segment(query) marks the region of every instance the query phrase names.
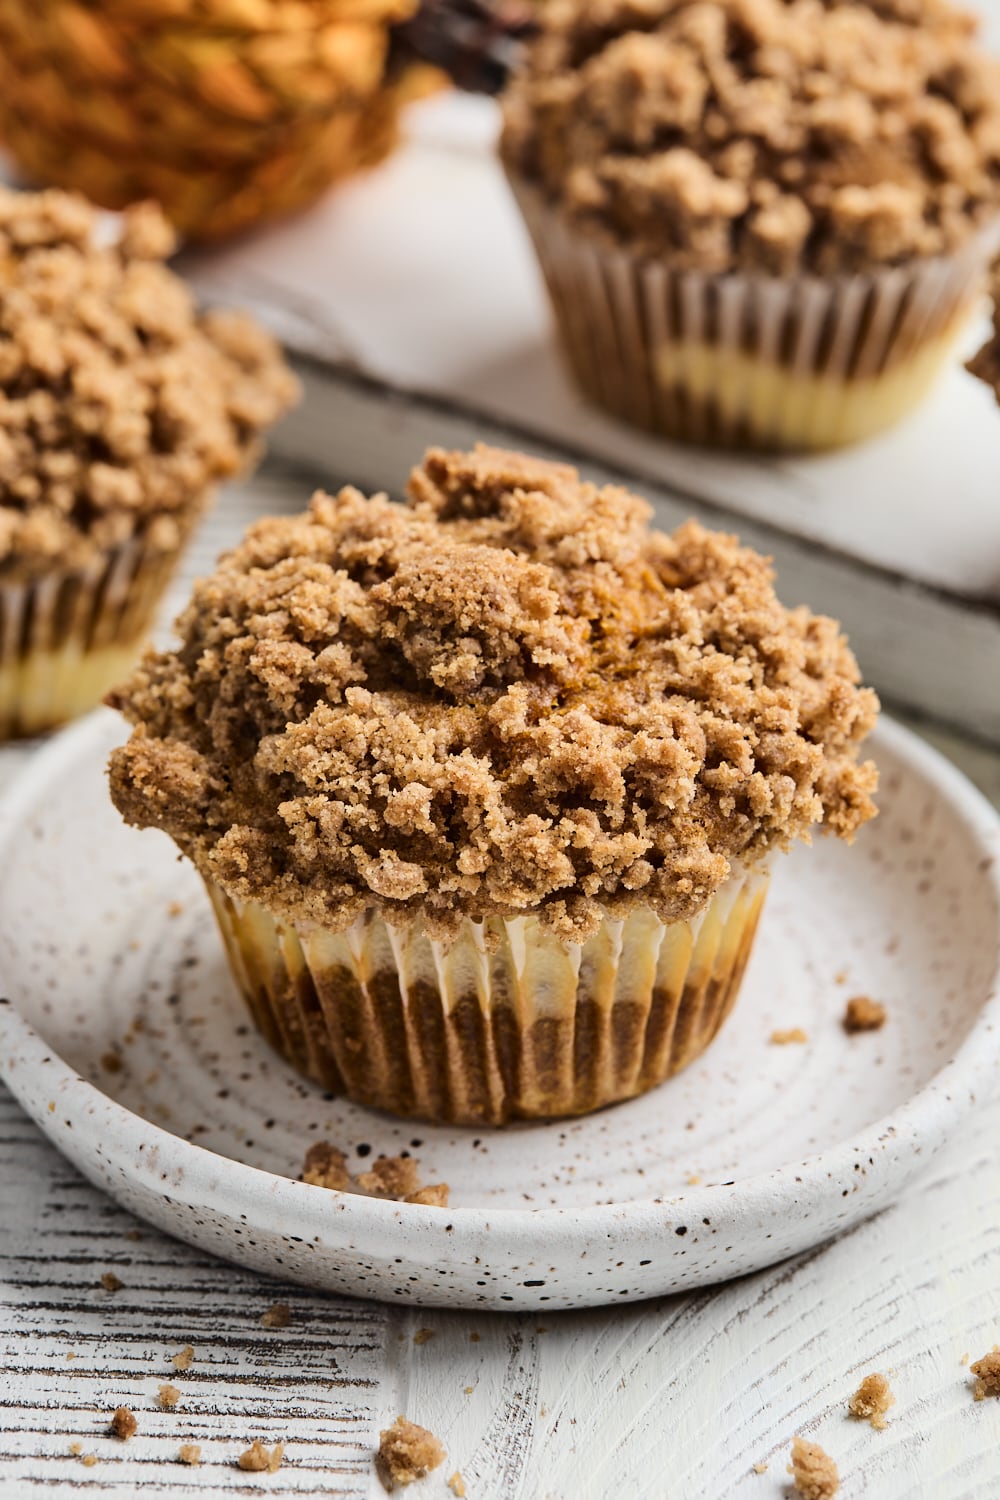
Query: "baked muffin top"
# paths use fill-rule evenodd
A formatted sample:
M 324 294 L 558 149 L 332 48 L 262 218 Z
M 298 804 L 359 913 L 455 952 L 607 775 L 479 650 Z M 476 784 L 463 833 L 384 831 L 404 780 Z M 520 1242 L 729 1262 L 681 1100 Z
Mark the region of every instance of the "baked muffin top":
M 940 0 L 877 0 L 867 4 L 825 0 L 553 0 L 543 10 L 542 31 L 506 94 L 502 152 L 512 170 L 533 182 L 582 229 L 678 267 L 712 271 L 850 273 L 953 251 L 1000 207 L 1000 63 L 978 49 L 973 18 Z
M 410 478 L 408 507 L 349 488 L 315 496 L 305 515 L 260 521 L 194 592 L 172 651 L 151 652 L 111 700 L 136 728 L 111 761 L 111 797 L 129 823 L 167 830 L 201 871 L 238 899 L 254 900 L 300 924 L 342 928 L 371 906 L 397 924 L 418 913 L 437 936 L 453 934 L 461 920 L 534 913 L 564 937 L 581 941 L 610 913 L 647 903 L 666 921 L 696 914 L 738 862 L 744 866 L 820 826 L 848 839 L 874 814 L 875 768 L 856 758 L 878 708 L 835 621 L 778 603 L 768 562 L 728 537 L 689 522 L 671 537 L 649 529 L 650 506 L 625 490 L 583 483 L 573 468 L 479 446 L 471 454 L 431 450 Z
M 116 238 L 83 199 L 57 191 L 19 193 L 0 187 L 0 577 L 33 577 L 55 568 L 81 569 L 140 530 L 148 546 L 173 551 L 192 511 L 207 499 L 213 482 L 236 472 L 252 454 L 257 434 L 288 408 L 298 388 L 274 341 L 242 314 L 197 312 L 186 285 L 162 263 L 173 247 L 173 233 L 153 205 L 140 205 L 124 214 Z

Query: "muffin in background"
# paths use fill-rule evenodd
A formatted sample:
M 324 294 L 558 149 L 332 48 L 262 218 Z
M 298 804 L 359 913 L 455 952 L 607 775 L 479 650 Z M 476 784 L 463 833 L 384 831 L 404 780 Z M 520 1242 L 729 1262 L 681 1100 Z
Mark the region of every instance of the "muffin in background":
M 172 231 L 150 204 L 129 210 L 112 240 L 84 200 L 53 190 L 35 195 L 0 189 L 0 738 L 41 732 L 94 706 L 136 659 L 180 552 L 219 479 L 235 474 L 256 455 L 258 434 L 281 415 L 295 397 L 296 384 L 273 341 L 241 314 L 196 312 L 189 290 L 162 262 L 173 246 Z
M 872 6 L 837 0 L 653 0 L 639 7 L 628 0 L 554 0 L 543 12 L 542 32 L 506 92 L 502 155 L 546 277 L 563 350 L 584 394 L 619 417 L 678 439 L 767 449 L 816 449 L 854 442 L 890 425 L 927 392 L 981 290 L 984 271 L 1000 240 L 1000 63 L 979 50 L 973 19 L 940 0 L 884 0 Z
M 110 762 L 111 796 L 128 823 L 165 830 L 206 880 L 236 980 L 262 1033 L 298 1070 L 340 1094 L 399 1115 L 466 1124 L 579 1114 L 646 1091 L 697 1057 L 715 1036 L 735 999 L 765 894 L 769 856 L 819 827 L 849 839 L 873 813 L 874 767 L 857 756 L 878 709 L 835 622 L 777 602 L 767 561 L 692 522 L 671 537 L 649 530 L 650 507 L 625 490 L 582 483 L 572 468 L 481 446 L 469 454 L 431 450 L 411 476 L 407 508 L 351 489 L 316 495 L 302 516 L 261 521 L 195 590 L 172 651 L 151 652 L 110 700 L 135 727 Z

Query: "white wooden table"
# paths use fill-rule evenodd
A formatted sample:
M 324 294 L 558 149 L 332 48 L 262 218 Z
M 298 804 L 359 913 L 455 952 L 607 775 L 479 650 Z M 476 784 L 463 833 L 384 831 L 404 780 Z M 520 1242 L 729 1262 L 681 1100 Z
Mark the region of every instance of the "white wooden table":
M 840 1462 L 844 1496 L 886 1500 L 976 1500 L 1000 1494 L 1000 1401 L 974 1403 L 963 1355 L 977 1356 L 1000 1341 L 1000 1101 L 986 1108 L 897 1205 L 832 1244 L 731 1286 L 632 1307 L 539 1317 L 415 1311 L 313 1295 L 209 1259 L 139 1224 L 83 1181 L 0 1091 L 0 1497 L 255 1494 L 373 1497 L 382 1493 L 370 1459 L 379 1431 L 401 1411 L 440 1435 L 449 1459 L 413 1496 L 445 1500 L 447 1477 L 459 1470 L 471 1500 L 577 1500 L 609 1496 L 656 1500 L 772 1499 L 787 1494 L 787 1448 L 797 1431 L 820 1441 Z M 193 550 L 174 601 L 256 512 L 301 507 L 310 482 L 272 470 L 224 498 Z M 870 1369 L 890 1370 L 899 1401 L 881 1434 L 846 1418 L 847 1397 Z M 951 736 L 931 735 L 1000 805 L 1000 757 Z M 274 1474 L 245 1474 L 234 1461 L 255 1437 L 287 1443 L 284 1465 Z M 121 1403 L 135 1411 L 139 1432 L 126 1444 L 106 1435 L 108 1416 Z M 259 1317 L 276 1299 L 290 1304 L 293 1323 L 280 1332 L 262 1329 Z M 19 747 L 0 752 L 0 786 L 32 752 Z M 155 1393 L 164 1380 L 182 1389 L 180 1406 L 161 1411 Z M 180 1444 L 200 1443 L 204 1460 L 196 1469 L 175 1462 Z M 170 1357 L 190 1342 L 196 1352 L 189 1371 L 177 1374 Z M 99 1280 L 109 1270 L 124 1284 L 110 1293 Z

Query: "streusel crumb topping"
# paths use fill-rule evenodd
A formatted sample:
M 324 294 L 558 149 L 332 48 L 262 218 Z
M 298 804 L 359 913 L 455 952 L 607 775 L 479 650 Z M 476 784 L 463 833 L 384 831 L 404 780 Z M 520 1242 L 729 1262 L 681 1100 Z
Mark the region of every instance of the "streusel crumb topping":
M 142 531 L 148 546 L 172 552 L 193 512 L 208 500 L 212 483 L 238 471 L 253 452 L 256 436 L 290 406 L 298 388 L 274 342 L 246 316 L 225 312 L 199 314 L 184 283 L 162 263 L 173 247 L 172 231 L 153 205 L 140 205 L 124 214 L 116 239 L 102 234 L 104 224 L 82 198 L 56 191 L 23 194 L 0 187 L 0 575 L 32 577 L 53 568 L 78 569 Z
M 951 251 L 1000 206 L 1000 64 L 977 47 L 974 20 L 940 0 L 886 0 L 877 4 L 810 0 L 551 0 L 540 37 L 506 95 L 503 152 L 512 169 L 532 180 L 579 225 L 640 253 L 668 259 L 677 269 L 848 272 Z
M 111 795 L 128 822 L 167 830 L 200 870 L 238 899 L 256 900 L 297 923 L 342 928 L 372 906 L 398 924 L 419 913 L 431 931 L 447 937 L 463 919 L 535 913 L 564 937 L 581 941 L 608 912 L 618 916 L 646 903 L 666 922 L 696 914 L 738 863 L 746 865 L 820 826 L 849 839 L 874 812 L 875 768 L 856 758 L 878 708 L 835 621 L 778 603 L 768 562 L 729 537 L 689 522 L 671 537 L 649 529 L 650 506 L 623 489 L 584 484 L 571 468 L 480 446 L 470 454 L 431 450 L 410 479 L 408 508 L 349 489 L 315 496 L 306 515 L 260 521 L 194 592 L 174 650 L 150 654 L 111 700 L 137 727 L 111 761 Z

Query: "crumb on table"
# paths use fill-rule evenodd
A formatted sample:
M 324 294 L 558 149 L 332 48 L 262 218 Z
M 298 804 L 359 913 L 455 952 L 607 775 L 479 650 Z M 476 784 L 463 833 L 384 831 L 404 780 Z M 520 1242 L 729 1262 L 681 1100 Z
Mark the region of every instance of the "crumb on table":
M 787 1469 L 793 1479 L 793 1486 L 801 1500 L 833 1500 L 839 1489 L 839 1473 L 836 1463 L 820 1446 L 796 1435 L 793 1441 L 791 1451 L 791 1462 Z
M 414 1332 L 412 1342 L 417 1345 L 421 1345 L 427 1342 L 434 1337 L 434 1329 L 423 1327 Z
M 424 1477 L 444 1461 L 446 1454 L 444 1447 L 431 1432 L 400 1415 L 390 1428 L 381 1431 L 375 1464 L 385 1489 L 391 1492 L 396 1485 L 405 1486 Z
M 100 1283 L 104 1290 L 112 1293 L 123 1288 L 124 1284 L 120 1278 L 112 1271 L 105 1271 L 100 1278 Z
M 181 1398 L 181 1391 L 175 1386 L 169 1383 L 161 1383 L 158 1388 L 157 1399 L 160 1406 L 166 1409 L 172 1409 L 177 1406 Z
M 976 1400 L 980 1401 L 987 1397 L 1000 1397 L 1000 1347 L 994 1346 L 993 1350 L 971 1365 L 971 1371 L 977 1378 L 974 1394 Z
M 458 1500 L 463 1500 L 467 1493 L 463 1477 L 459 1471 L 455 1471 L 450 1477 L 447 1482 L 448 1487 Z
M 110 1422 L 110 1431 L 113 1436 L 123 1441 L 130 1439 L 137 1430 L 138 1424 L 132 1411 L 126 1406 L 121 1406 L 115 1409 Z
M 770 1044 L 782 1046 L 793 1044 L 803 1044 L 808 1042 L 808 1035 L 802 1028 L 797 1027 L 784 1030 L 773 1030 L 770 1036 Z
M 197 1444 L 189 1443 L 181 1445 L 178 1451 L 178 1462 L 191 1466 L 196 1466 L 200 1464 L 201 1458 L 201 1447 Z
M 255 1439 L 249 1448 L 240 1455 L 237 1460 L 238 1467 L 242 1470 L 252 1472 L 276 1472 L 281 1464 L 284 1452 L 284 1442 L 279 1442 L 269 1450 L 259 1439 Z
M 887 1018 L 886 1006 L 866 996 L 859 995 L 849 999 L 842 1020 L 843 1029 L 849 1034 L 880 1030 Z
M 79 1440 L 73 1440 L 69 1446 L 69 1451 L 72 1456 L 79 1456 L 82 1451 L 82 1442 Z
M 291 1310 L 288 1304 L 281 1302 L 275 1302 L 261 1315 L 260 1324 L 266 1329 L 282 1329 L 287 1327 L 291 1324 L 292 1318 Z
M 864 1378 L 850 1399 L 848 1405 L 851 1415 L 861 1420 L 868 1420 L 873 1428 L 880 1431 L 886 1427 L 885 1413 L 895 1404 L 895 1397 L 887 1378 L 880 1373 L 871 1373 Z
M 194 1355 L 194 1348 L 189 1344 L 171 1358 L 171 1362 L 178 1371 L 185 1371 L 189 1369 L 193 1361 Z
M 81 1461 L 83 1465 L 89 1468 L 98 1464 L 99 1460 L 96 1454 L 89 1453 L 82 1456 Z
M 762 1475 L 768 1472 L 768 1463 L 761 1461 L 753 1465 L 753 1471 L 755 1474 Z

